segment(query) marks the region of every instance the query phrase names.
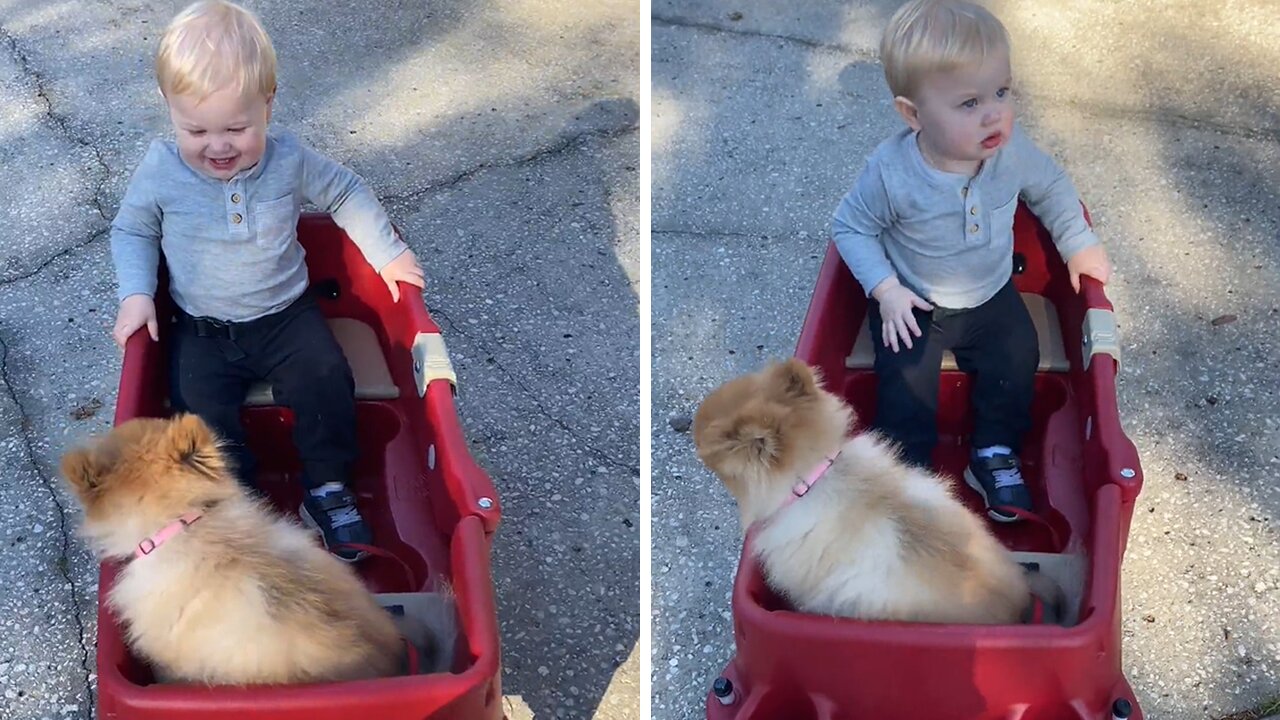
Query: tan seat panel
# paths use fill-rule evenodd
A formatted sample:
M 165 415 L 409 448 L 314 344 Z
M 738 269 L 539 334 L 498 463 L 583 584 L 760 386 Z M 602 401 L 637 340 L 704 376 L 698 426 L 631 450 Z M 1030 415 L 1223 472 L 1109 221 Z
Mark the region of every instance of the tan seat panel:
M 400 393 L 392 378 L 375 331 L 368 324 L 352 318 L 329 318 L 328 323 L 344 353 L 352 370 L 355 383 L 355 397 L 359 400 L 381 400 L 398 398 Z M 270 385 L 264 381 L 252 385 L 243 404 L 249 406 L 267 406 L 275 404 Z
M 1042 372 L 1067 372 L 1071 368 L 1061 334 L 1061 327 L 1055 306 L 1046 297 L 1032 293 L 1020 293 L 1037 331 L 1040 359 L 1038 370 Z M 874 348 L 867 315 L 863 320 L 851 354 L 846 359 L 846 369 L 874 369 Z M 942 370 L 958 370 L 954 355 L 949 351 L 943 351 Z

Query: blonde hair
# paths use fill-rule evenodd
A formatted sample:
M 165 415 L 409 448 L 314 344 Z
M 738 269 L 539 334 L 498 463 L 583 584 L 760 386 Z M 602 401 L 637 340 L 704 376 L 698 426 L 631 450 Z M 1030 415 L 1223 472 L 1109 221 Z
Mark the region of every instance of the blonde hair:
M 1010 50 L 1009 36 L 1003 24 L 984 7 L 964 0 L 912 0 L 899 8 L 890 19 L 881 40 L 880 55 L 888 85 L 894 96 L 911 97 L 918 89 L 922 78 L 930 73 L 951 71 L 971 64 L 980 63 L 989 55 Z
M 161 39 L 155 60 L 155 72 L 161 91 L 165 96 L 190 94 L 202 99 L 219 90 L 233 88 L 244 94 L 256 93 L 269 98 L 276 91 L 276 57 L 270 38 L 255 15 L 241 6 L 222 0 L 202 0 L 187 7 L 172 20 Z

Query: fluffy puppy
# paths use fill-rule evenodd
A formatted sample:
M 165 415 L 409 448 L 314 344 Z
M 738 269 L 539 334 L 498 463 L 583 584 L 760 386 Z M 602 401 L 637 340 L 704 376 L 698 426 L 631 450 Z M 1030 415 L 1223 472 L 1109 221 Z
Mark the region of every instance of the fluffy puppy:
M 890 443 L 871 432 L 849 437 L 854 411 L 840 398 L 822 388 L 813 370 L 799 360 L 792 359 L 725 383 L 706 398 L 694 416 L 693 437 L 700 460 L 719 477 L 737 501 L 743 532 L 754 526 L 753 552 L 772 588 L 802 612 L 862 619 L 946 623 L 1013 624 L 1028 616 L 1032 596 L 1023 570 L 980 520 L 953 496 L 950 483 L 938 476 L 903 463 Z M 829 458 L 835 458 L 820 479 L 801 497 L 794 492 Z
M 194 414 L 168 419 L 137 419 L 122 424 L 92 445 L 66 453 L 61 464 L 63 476 L 85 510 L 81 531 L 99 559 L 124 562 L 107 600 L 123 623 L 130 648 L 151 664 L 162 681 L 242 685 L 337 681 L 397 674 L 407 652 L 391 616 L 378 605 L 352 570 L 319 547 L 309 532 L 247 496 L 233 476 L 211 430 Z M 201 516 L 145 556 L 134 556 L 140 543 L 188 512 Z

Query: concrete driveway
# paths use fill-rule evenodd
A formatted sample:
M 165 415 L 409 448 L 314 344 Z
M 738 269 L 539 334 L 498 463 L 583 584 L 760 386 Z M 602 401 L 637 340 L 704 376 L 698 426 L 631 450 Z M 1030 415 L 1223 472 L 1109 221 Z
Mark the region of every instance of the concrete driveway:
M 1270 2 L 993 0 L 990 5 L 1012 32 L 1022 124 L 1072 175 L 1118 268 L 1108 292 L 1117 306 L 1125 355 L 1119 402 L 1126 429 L 1141 452 L 1147 480 L 1133 525 L 1123 578 L 1124 665 L 1149 719 L 1251 718 L 1280 699 L 1280 440 L 1280 207 L 1274 190 L 1280 183 L 1280 43 L 1275 34 L 1280 7 Z M 654 718 L 701 718 L 704 693 L 733 652 L 728 597 L 741 541 L 730 499 L 694 457 L 689 436 L 668 424 L 671 417 L 686 416 L 715 384 L 792 352 L 827 239 L 827 219 L 876 144 L 899 127 L 876 59 L 879 34 L 898 0 L 791 3 L 653 0 L 653 494 Z
M 459 373 L 463 419 L 474 453 L 498 484 L 506 514 L 494 550 L 508 712 L 512 718 L 635 718 L 639 691 L 638 321 L 639 265 L 638 21 L 635 2 L 624 0 L 584 4 L 560 0 L 339 3 L 250 0 L 274 38 L 281 66 L 274 121 L 360 172 L 376 190 L 427 268 L 427 304 L 441 323 Z M 56 480 L 57 460 L 67 446 L 110 425 L 120 358 L 107 333 L 114 316 L 114 283 L 105 233 L 124 187 L 151 137 L 170 131 L 150 70 L 158 34 L 184 2 L 0 0 L 0 469 L 0 717 L 17 720 L 92 716 L 97 571 L 73 533 L 78 514 Z

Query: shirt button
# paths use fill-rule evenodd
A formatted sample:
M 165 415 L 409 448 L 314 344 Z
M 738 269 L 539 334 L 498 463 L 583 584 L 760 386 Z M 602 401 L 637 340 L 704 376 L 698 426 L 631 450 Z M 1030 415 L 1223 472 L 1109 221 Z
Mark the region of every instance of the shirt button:
M 234 204 L 238 204 L 241 200 L 241 196 L 237 193 L 233 193 L 230 198 L 231 202 Z
M 971 225 L 970 230 L 971 233 L 977 233 L 980 229 L 978 224 L 974 223 L 976 224 Z
M 962 196 L 967 196 L 968 188 L 969 187 L 962 187 L 961 192 Z
M 231 220 L 233 224 L 240 224 L 243 220 L 242 214 L 237 213 L 233 213 L 231 216 Z
M 976 216 L 978 210 L 976 206 L 971 206 L 970 209 L 970 215 Z

